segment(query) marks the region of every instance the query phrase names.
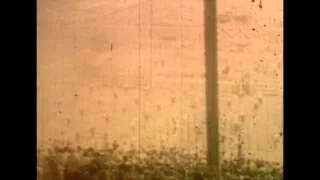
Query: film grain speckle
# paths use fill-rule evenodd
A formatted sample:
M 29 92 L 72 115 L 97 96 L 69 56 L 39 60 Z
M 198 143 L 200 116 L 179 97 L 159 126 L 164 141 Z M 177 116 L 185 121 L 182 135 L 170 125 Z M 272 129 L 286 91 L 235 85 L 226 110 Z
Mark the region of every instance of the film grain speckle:
M 250 180 L 283 180 L 283 174 L 283 30 L 283 1 L 273 0 L 177 0 L 120 0 L 116 1 L 84 0 L 37 0 L 37 21 L 37 74 L 37 114 L 37 179 L 42 180 L 120 180 L 170 180 L 227 180 L 231 179 Z

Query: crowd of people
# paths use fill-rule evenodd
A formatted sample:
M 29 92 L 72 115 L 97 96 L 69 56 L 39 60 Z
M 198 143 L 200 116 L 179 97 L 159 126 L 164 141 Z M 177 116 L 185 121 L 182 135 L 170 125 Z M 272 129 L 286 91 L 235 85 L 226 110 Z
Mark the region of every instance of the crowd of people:
M 221 164 L 219 173 L 213 167 L 207 166 L 204 154 L 190 154 L 182 150 L 175 148 L 165 149 L 167 148 L 149 149 L 139 149 L 135 148 L 125 151 L 115 142 L 112 147 L 104 149 L 96 150 L 93 148 L 85 148 L 55 147 L 47 149 L 38 149 L 37 156 L 37 179 L 40 180 L 206 180 L 213 180 L 217 179 L 218 173 L 221 180 L 283 180 L 283 171 L 280 164 L 267 162 L 260 160 L 253 160 L 241 158 L 230 160 L 224 160 Z

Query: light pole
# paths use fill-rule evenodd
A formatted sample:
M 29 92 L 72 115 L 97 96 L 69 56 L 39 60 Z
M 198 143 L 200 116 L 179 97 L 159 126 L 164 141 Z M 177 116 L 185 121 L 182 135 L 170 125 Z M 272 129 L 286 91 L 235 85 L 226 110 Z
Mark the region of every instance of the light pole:
M 205 49 L 206 83 L 206 99 L 207 137 L 207 159 L 208 165 L 217 168 L 217 172 L 219 172 L 220 161 L 219 144 L 219 122 L 218 118 L 219 114 L 218 107 L 218 79 L 217 40 L 217 30 L 216 0 L 204 0 L 204 19 Z

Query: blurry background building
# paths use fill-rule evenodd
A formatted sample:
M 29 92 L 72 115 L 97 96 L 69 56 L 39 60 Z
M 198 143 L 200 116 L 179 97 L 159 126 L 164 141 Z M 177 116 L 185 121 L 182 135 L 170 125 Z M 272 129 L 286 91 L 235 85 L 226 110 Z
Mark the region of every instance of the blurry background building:
M 67 142 L 87 146 L 102 147 L 116 140 L 121 143 L 146 146 L 175 146 L 194 152 L 206 149 L 205 115 L 204 38 L 203 2 L 192 0 L 169 1 L 141 0 L 140 4 L 136 1 L 106 1 L 86 0 L 50 1 L 38 1 L 38 141 L 45 143 L 67 144 Z M 239 140 L 243 145 L 243 152 L 246 156 L 268 160 L 282 162 L 282 96 L 282 67 L 283 9 L 282 1 L 270 0 L 259 3 L 246 0 L 233 1 L 229 0 L 218 0 L 218 48 L 219 70 L 219 94 L 221 149 L 226 158 L 236 156 Z

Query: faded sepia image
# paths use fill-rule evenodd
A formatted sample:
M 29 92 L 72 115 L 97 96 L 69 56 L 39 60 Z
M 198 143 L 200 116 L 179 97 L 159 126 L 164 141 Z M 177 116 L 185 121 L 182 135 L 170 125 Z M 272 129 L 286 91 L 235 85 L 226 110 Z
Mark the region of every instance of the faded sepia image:
M 37 179 L 42 180 L 202 180 L 283 180 L 283 16 L 283 1 L 279 0 L 119 0 L 37 0 Z

